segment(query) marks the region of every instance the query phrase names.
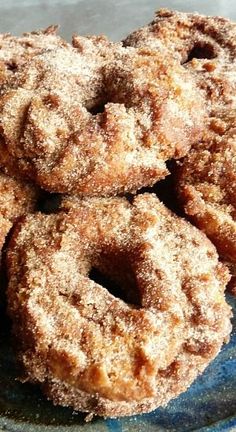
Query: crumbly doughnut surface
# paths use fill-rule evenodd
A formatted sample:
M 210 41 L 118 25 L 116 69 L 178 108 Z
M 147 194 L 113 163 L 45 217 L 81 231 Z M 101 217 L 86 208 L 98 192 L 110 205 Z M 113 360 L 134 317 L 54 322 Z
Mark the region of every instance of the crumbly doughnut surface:
M 13 36 L 8 33 L 4 34 L 0 34 L 0 94 L 3 86 L 8 83 L 9 79 L 12 78 L 19 68 L 26 63 L 35 55 L 40 53 L 40 52 L 54 49 L 60 46 L 67 46 L 68 44 L 56 34 L 57 26 L 51 26 L 46 29 L 29 33 L 25 33 L 20 37 Z
M 204 231 L 216 246 L 220 255 L 227 261 L 235 275 L 236 257 L 236 110 L 232 110 L 218 113 L 218 117 L 211 119 L 210 126 L 210 138 L 207 143 L 203 143 L 197 148 L 192 150 L 184 160 L 179 169 L 177 186 L 179 198 L 183 205 L 186 213 L 197 226 L 199 228 Z
M 166 9 L 162 9 L 157 12 L 154 20 L 147 26 L 137 30 L 128 36 L 124 41 L 124 45 L 151 49 L 155 51 L 169 53 L 173 57 L 185 68 L 191 73 L 199 87 L 204 91 L 205 95 L 210 111 L 216 109 L 222 102 L 230 107 L 235 102 L 236 88 L 236 23 L 224 18 L 220 17 L 203 16 L 203 15 L 173 11 Z
M 9 312 L 13 322 L 13 331 L 18 341 L 19 356 L 28 380 L 40 383 L 45 393 L 56 404 L 71 406 L 77 410 L 113 417 L 148 412 L 184 391 L 217 354 L 230 332 L 230 308 L 224 299 L 224 291 L 228 278 L 228 271 L 219 261 L 214 247 L 205 235 L 185 221 L 171 213 L 154 195 L 146 194 L 135 198 L 131 205 L 125 198 L 108 198 L 79 201 L 72 198 L 64 199 L 61 213 L 50 215 L 28 215 L 15 229 L 10 243 L 7 257 L 9 282 L 8 293 Z M 96 268 L 120 285 L 125 290 L 133 290 L 140 298 L 140 304 L 129 304 L 109 293 L 107 289 L 89 278 L 91 268 Z
M 180 200 L 183 204 L 187 214 L 196 225 L 205 232 L 214 243 L 222 257 L 228 262 L 233 275 L 235 275 L 236 251 L 236 210 L 235 206 L 236 192 L 236 141 L 235 137 L 236 125 L 236 24 L 226 19 L 219 17 L 208 17 L 196 14 L 189 14 L 163 9 L 156 13 L 155 20 L 148 25 L 134 32 L 124 41 L 124 45 L 151 49 L 157 52 L 167 52 L 181 64 L 183 68 L 189 71 L 199 89 L 204 93 L 209 115 L 206 123 L 202 126 L 204 130 L 201 138 L 193 144 L 193 148 L 181 164 L 177 187 Z
M 19 69 L 29 62 L 35 55 L 61 47 L 69 46 L 70 45 L 56 34 L 57 26 L 50 26 L 44 30 L 31 32 L 32 33 L 25 33 L 20 37 L 13 36 L 9 33 L 5 34 L 0 34 L 0 98 L 9 86 L 14 86 Z M 17 161 L 12 154 L 10 154 L 0 131 L 0 165 L 6 174 L 16 177 L 22 176 L 17 166 Z
M 35 56 L 15 73 L 0 101 L 0 128 L 4 149 L 5 160 L 0 161 L 4 166 L 9 158 L 13 158 L 23 175 L 29 176 L 41 186 L 51 192 L 71 192 L 84 196 L 107 196 L 127 192 L 134 192 L 141 187 L 154 184 L 158 180 L 165 177 L 168 171 L 164 162 L 171 158 L 179 158 L 185 155 L 193 142 L 198 141 L 202 131 L 206 110 L 202 95 L 196 87 L 190 74 L 169 56 L 146 49 L 127 47 L 109 42 L 105 37 L 91 37 L 85 38 L 77 36 L 73 41 L 74 47 L 61 47 L 45 51 Z
M 16 180 L 7 176 L 6 174 L 0 173 L 0 251 L 2 247 L 5 240 L 5 238 L 13 224 L 17 219 L 19 217 L 23 215 L 33 211 L 35 207 L 37 198 L 37 190 L 32 185 L 25 182 Z

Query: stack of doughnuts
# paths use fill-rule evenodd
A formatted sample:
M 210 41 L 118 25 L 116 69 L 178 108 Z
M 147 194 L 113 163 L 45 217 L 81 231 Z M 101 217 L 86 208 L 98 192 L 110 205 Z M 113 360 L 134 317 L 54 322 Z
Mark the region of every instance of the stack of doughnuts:
M 148 412 L 166 403 L 184 391 L 215 357 L 229 337 L 231 329 L 231 309 L 225 299 L 225 289 L 236 269 L 236 25 L 227 19 L 160 10 L 153 22 L 129 35 L 123 42 L 113 43 L 103 36 L 74 37 L 71 44 L 61 40 L 53 26 L 41 32 L 28 33 L 19 38 L 8 35 L 0 35 L 0 236 L 0 247 L 10 230 L 6 249 L 7 291 L 7 310 L 12 322 L 12 332 L 16 345 L 16 356 L 22 368 L 21 380 L 39 384 L 46 396 L 56 404 L 72 407 L 76 410 L 108 417 L 122 416 Z M 179 217 L 162 203 L 151 188 L 151 193 L 142 193 L 141 188 L 152 186 L 169 175 L 168 166 L 170 160 L 174 166 L 173 173 L 177 197 L 186 217 Z M 41 189 L 60 196 L 59 207 L 48 215 L 39 210 L 37 202 Z M 93 277 L 95 271 L 120 289 L 120 298 L 107 288 L 105 283 Z
M 153 22 L 129 35 L 124 42 L 125 46 L 144 47 L 171 54 L 183 68 L 188 70 L 198 86 L 199 91 L 203 91 L 208 113 L 206 120 L 206 126 L 203 136 L 193 143 L 190 153 L 179 163 L 180 167 L 176 172 L 176 181 L 178 197 L 184 209 L 186 214 L 197 227 L 204 231 L 216 246 L 220 255 L 230 267 L 233 278 L 232 283 L 236 274 L 236 25 L 228 20 L 220 17 L 206 17 L 194 14 L 187 14 L 166 10 L 162 10 L 157 13 Z

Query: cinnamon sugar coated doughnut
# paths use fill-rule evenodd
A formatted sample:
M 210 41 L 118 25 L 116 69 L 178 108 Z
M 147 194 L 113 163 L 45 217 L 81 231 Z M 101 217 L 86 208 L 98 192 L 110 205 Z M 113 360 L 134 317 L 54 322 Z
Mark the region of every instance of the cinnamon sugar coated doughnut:
M 171 158 L 179 158 L 185 155 L 193 142 L 197 141 L 201 135 L 206 112 L 205 103 L 190 74 L 169 56 L 147 49 L 125 48 L 120 44 L 111 43 L 104 37 L 82 37 L 76 36 L 73 40 L 74 47 L 64 46 L 47 50 L 34 56 L 16 72 L 3 93 L 0 102 L 0 135 L 5 156 L 0 163 L 5 166 L 13 159 L 21 173 L 33 179 L 41 186 L 51 192 L 71 192 L 84 196 L 107 196 L 127 192 L 133 192 L 144 186 L 151 185 L 168 174 L 165 162 Z
M 10 230 L 14 222 L 21 216 L 28 213 L 33 211 L 35 209 L 38 192 L 31 184 L 11 178 L 4 174 L 0 172 L 0 252 L 4 243 L 6 236 Z
M 229 276 L 227 270 L 219 261 L 214 247 L 205 235 L 185 221 L 171 213 L 153 194 L 138 195 L 131 204 L 124 198 L 97 198 L 81 201 L 68 198 L 63 201 L 61 213 L 49 215 L 28 215 L 15 229 L 9 247 L 7 257 L 9 282 L 8 293 L 9 312 L 13 322 L 13 331 L 18 342 L 19 357 L 24 367 L 26 378 L 32 382 L 40 383 L 44 392 L 56 404 L 71 406 L 77 410 L 113 417 L 148 412 L 165 403 L 187 388 L 217 354 L 229 335 L 231 310 L 225 301 L 224 292 Z M 97 269 L 120 285 L 125 292 L 132 291 L 140 298 L 139 304 L 129 304 L 109 293 L 107 289 L 90 279 L 89 275 L 93 267 Z
M 224 18 L 200 15 L 196 13 L 184 13 L 166 9 L 162 9 L 157 12 L 154 20 L 147 26 L 137 30 L 130 34 L 124 41 L 124 46 L 132 46 L 141 48 L 148 48 L 158 52 L 164 52 L 174 58 L 186 69 L 191 73 L 199 87 L 205 94 L 206 101 L 209 105 L 210 112 L 215 109 L 218 109 L 220 104 L 225 104 L 229 107 L 235 103 L 236 87 L 236 23 Z

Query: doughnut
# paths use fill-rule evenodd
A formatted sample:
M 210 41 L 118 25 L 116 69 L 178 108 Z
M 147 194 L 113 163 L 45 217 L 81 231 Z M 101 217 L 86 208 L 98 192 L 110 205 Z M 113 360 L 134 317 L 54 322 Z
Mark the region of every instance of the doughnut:
M 205 235 L 186 221 L 173 214 L 152 193 L 136 196 L 131 204 L 126 198 L 93 198 L 84 200 L 64 198 L 59 213 L 48 215 L 28 215 L 18 223 L 13 232 L 7 253 L 8 280 L 8 310 L 13 323 L 13 332 L 17 341 L 18 356 L 24 370 L 24 380 L 40 384 L 45 394 L 56 404 L 72 407 L 76 410 L 111 417 L 148 412 L 164 404 L 187 388 L 217 354 L 229 335 L 231 310 L 225 301 L 224 290 L 229 277 L 227 268 L 219 262 L 215 248 Z M 115 283 L 119 284 L 124 293 L 132 292 L 132 303 L 114 296 L 103 286 L 90 277 L 92 269 L 96 269 Z
M 13 224 L 19 217 L 23 215 L 33 211 L 35 209 L 38 192 L 36 188 L 31 185 L 31 184 L 11 178 L 3 173 L 0 172 L 0 252 L 5 241 L 5 239 Z
M 74 36 L 73 47 L 61 47 L 36 55 L 15 74 L 12 86 L 9 84 L 0 101 L 0 136 L 9 155 L 14 159 L 22 174 L 32 179 L 49 192 L 72 193 L 83 197 L 108 196 L 129 192 L 134 192 L 141 187 L 151 185 L 168 174 L 165 162 L 171 158 L 179 158 L 185 155 L 193 142 L 199 140 L 206 112 L 205 102 L 188 71 L 171 58 L 148 49 L 125 48 L 120 44 L 111 43 L 104 36 L 87 37 Z
M 140 47 L 168 53 L 193 75 L 200 88 L 205 92 L 206 99 L 209 103 L 210 112 L 218 109 L 221 103 L 230 107 L 235 102 L 236 86 L 236 78 L 235 74 L 236 62 L 236 23 L 221 17 L 212 17 L 189 13 L 185 13 L 164 9 L 157 12 L 154 20 L 147 26 L 135 31 L 124 40 L 124 46 L 129 46 Z
M 179 199 L 184 208 L 186 214 L 196 226 L 205 232 L 218 249 L 218 252 L 223 259 L 228 262 L 235 280 L 236 270 L 236 110 L 227 111 L 225 112 L 220 112 L 216 118 L 212 118 L 210 123 L 211 137 L 208 141 L 199 145 L 198 148 L 193 148 L 188 155 L 184 159 L 178 170 L 177 179 L 177 187 Z

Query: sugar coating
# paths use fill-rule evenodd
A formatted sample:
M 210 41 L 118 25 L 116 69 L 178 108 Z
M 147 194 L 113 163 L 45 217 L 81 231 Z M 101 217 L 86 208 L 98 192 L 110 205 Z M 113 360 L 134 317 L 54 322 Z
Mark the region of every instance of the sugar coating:
M 180 166 L 177 178 L 177 187 L 180 201 L 184 207 L 186 213 L 196 225 L 199 229 L 203 230 L 216 246 L 220 255 L 228 264 L 235 281 L 236 251 L 236 110 L 225 110 L 217 113 L 217 117 L 210 119 L 208 139 L 192 150 Z
M 0 34 L 0 96 L 2 97 L 8 87 L 13 85 L 19 70 L 32 59 L 33 56 L 46 51 L 55 49 L 59 47 L 65 47 L 70 45 L 56 34 L 57 26 L 51 26 L 43 30 L 26 33 L 19 37 L 13 36 L 8 33 L 4 34 Z M 10 155 L 1 131 L 0 136 L 0 165 L 2 170 L 8 175 L 16 177 L 22 177 L 17 165 L 17 161 L 11 153 Z
M 208 17 L 196 14 L 189 14 L 163 9 L 157 12 L 155 19 L 148 25 L 134 32 L 125 39 L 124 46 L 150 48 L 155 51 L 169 53 L 191 74 L 200 90 L 204 93 L 208 109 L 209 117 L 205 123 L 203 135 L 193 144 L 193 148 L 183 161 L 177 175 L 177 186 L 179 198 L 184 207 L 186 213 L 197 226 L 204 231 L 217 247 L 220 254 L 227 263 L 235 281 L 236 249 L 236 214 L 235 210 L 236 188 L 236 30 L 236 24 L 226 19 L 219 17 Z
M 21 216 L 25 214 L 34 210 L 36 203 L 38 192 L 31 184 L 11 178 L 3 173 L 0 173 L 0 252 L 4 243 L 6 236 L 10 230 L 14 222 Z
M 213 17 L 196 14 L 173 11 L 166 9 L 161 9 L 156 14 L 155 18 L 149 25 L 137 30 L 129 35 L 124 41 L 124 45 L 128 46 L 148 48 L 154 51 L 168 54 L 182 65 L 182 68 L 187 69 L 194 79 L 199 88 L 204 92 L 210 114 L 215 110 L 221 108 L 222 102 L 229 107 L 236 103 L 236 24 L 230 20 L 220 17 Z
M 32 33 L 25 33 L 19 37 L 13 36 L 8 33 L 4 34 L 0 34 L 0 79 L 1 93 L 4 86 L 23 64 L 27 63 L 34 55 L 46 50 L 51 50 L 61 46 L 67 46 L 68 44 L 56 34 L 57 26 L 51 26 L 43 30 L 31 32 Z
M 218 353 L 223 342 L 227 340 L 231 329 L 230 321 L 231 311 L 225 300 L 224 292 L 229 276 L 226 268 L 220 263 L 215 249 L 207 237 L 189 223 L 170 212 L 153 194 L 138 195 L 131 204 L 124 198 L 95 198 L 82 201 L 70 197 L 63 199 L 60 213 L 51 215 L 29 215 L 16 227 L 8 249 L 7 258 L 9 282 L 8 293 L 9 312 L 13 322 L 13 329 L 19 348 L 19 356 L 28 381 L 40 383 L 44 392 L 56 404 L 71 406 L 77 410 L 112 417 L 151 411 L 184 391 Z M 111 277 L 127 291 L 132 290 L 140 299 L 140 305 L 129 304 L 113 296 L 103 287 L 88 277 L 92 266 Z

